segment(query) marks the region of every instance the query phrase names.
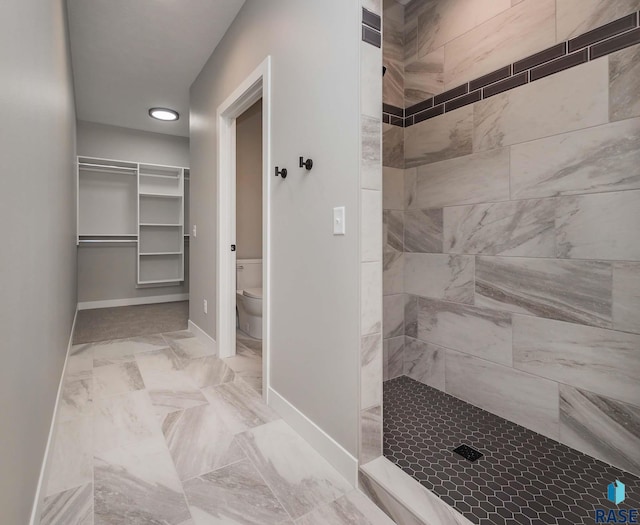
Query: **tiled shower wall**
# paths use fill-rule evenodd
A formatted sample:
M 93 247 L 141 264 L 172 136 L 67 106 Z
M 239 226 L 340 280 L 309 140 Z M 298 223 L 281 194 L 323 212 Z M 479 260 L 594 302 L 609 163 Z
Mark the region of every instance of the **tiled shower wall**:
M 640 474 L 640 192 L 640 46 L 637 45 L 406 128 L 384 124 L 383 158 L 384 170 L 384 378 L 392 378 L 403 373 L 633 473 Z M 402 50 L 385 51 L 385 61 L 403 55 L 404 81 L 385 85 L 385 102 L 392 104 L 400 95 L 398 83 L 407 106 L 640 9 L 640 1 L 550 0 L 415 0 L 404 8 L 403 33 L 392 41 L 402 41 Z M 397 16 L 398 6 L 391 4 L 384 10 Z

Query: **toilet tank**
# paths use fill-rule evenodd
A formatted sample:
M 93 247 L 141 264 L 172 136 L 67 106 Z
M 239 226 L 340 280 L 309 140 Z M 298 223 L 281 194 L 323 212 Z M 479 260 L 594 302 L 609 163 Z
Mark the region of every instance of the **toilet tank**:
M 236 262 L 236 289 L 243 290 L 250 288 L 262 288 L 262 259 L 238 259 Z

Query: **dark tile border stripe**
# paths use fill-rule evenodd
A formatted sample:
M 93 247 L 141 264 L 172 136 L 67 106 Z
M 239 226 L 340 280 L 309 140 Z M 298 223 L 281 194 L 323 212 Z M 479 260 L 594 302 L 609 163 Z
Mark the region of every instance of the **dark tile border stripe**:
M 571 39 L 560 43 L 452 89 L 404 109 L 383 104 L 383 122 L 399 126 L 409 127 L 423 121 L 537 80 L 601 57 L 636 44 L 640 44 L 640 12 L 635 12 Z M 363 30 L 368 29 L 376 33 L 363 25 Z
M 364 24 L 362 27 L 362 40 L 378 48 L 381 48 L 381 33 L 372 29 Z
M 362 7 L 362 22 L 363 24 L 372 28 L 378 31 L 381 31 L 381 17 L 377 14 L 370 11 Z

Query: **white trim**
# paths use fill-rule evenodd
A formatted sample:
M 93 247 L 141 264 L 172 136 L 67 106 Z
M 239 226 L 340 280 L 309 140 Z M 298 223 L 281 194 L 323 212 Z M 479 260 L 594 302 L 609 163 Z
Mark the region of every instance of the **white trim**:
M 177 294 L 142 297 L 96 301 L 78 302 L 78 310 L 83 310 L 125 306 L 175 302 L 189 300 L 189 296 L 188 292 L 183 294 Z
M 262 320 L 263 348 L 263 398 L 268 399 L 270 376 L 270 248 L 271 158 L 271 57 L 267 56 L 263 62 L 244 80 L 218 108 L 216 117 L 218 158 L 217 175 L 217 219 L 216 321 L 218 346 L 220 357 L 229 357 L 235 355 L 236 267 L 235 252 L 230 252 L 230 245 L 236 243 L 235 236 L 235 119 L 255 103 L 262 98 L 263 131 L 262 135 L 263 145 L 263 312 Z
M 78 308 L 76 308 L 71 329 L 66 353 L 63 367 L 56 396 L 56 400 L 52 416 L 49 433 L 40 472 L 30 519 L 29 525 L 39 525 L 44 499 L 44 484 L 48 477 L 50 466 L 49 457 L 52 452 L 54 444 L 53 441 L 56 434 L 57 426 L 57 414 L 63 387 L 63 383 L 66 371 L 68 359 L 73 342 L 73 338 L 78 312 Z
M 270 388 L 268 397 L 270 406 L 323 457 L 353 486 L 357 486 L 358 472 L 358 460 L 316 424 L 275 390 Z
M 210 352 L 217 354 L 218 350 L 216 341 L 203 330 L 192 321 L 190 319 L 188 322 L 188 328 L 195 336 L 198 339 L 212 351 Z

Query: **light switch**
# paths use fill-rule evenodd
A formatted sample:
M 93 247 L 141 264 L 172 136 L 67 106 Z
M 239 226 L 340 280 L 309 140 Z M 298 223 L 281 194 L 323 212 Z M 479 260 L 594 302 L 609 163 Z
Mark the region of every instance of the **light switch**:
M 197 235 L 197 228 L 195 224 L 194 224 L 192 228 L 192 236 L 195 238 Z
M 335 207 L 333 210 L 333 235 L 345 235 L 345 207 Z

